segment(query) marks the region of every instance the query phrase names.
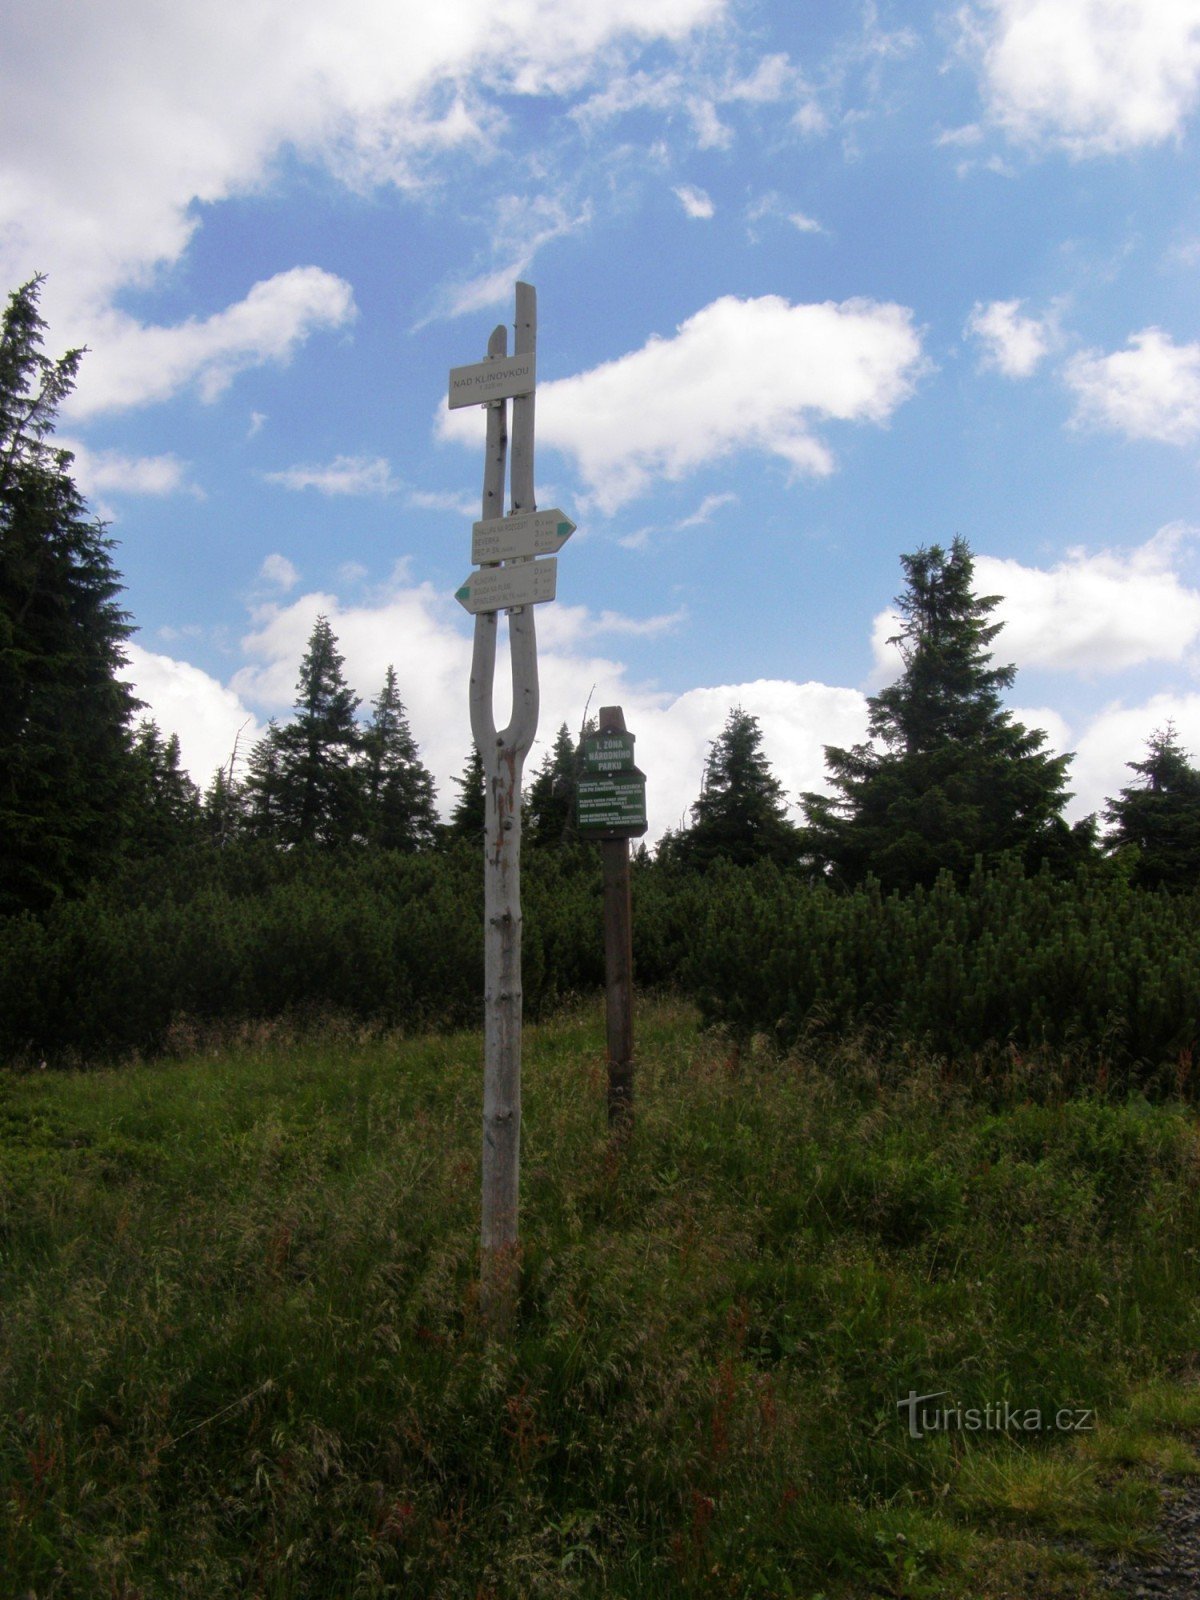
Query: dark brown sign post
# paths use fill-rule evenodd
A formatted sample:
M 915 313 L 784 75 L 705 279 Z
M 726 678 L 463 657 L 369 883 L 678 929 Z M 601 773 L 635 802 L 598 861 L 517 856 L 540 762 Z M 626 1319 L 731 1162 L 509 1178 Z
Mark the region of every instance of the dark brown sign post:
M 621 707 L 601 708 L 597 733 L 583 741 L 583 769 L 578 788 L 578 820 L 581 837 L 599 839 L 602 853 L 608 1076 L 608 1120 L 611 1129 L 627 1129 L 633 1121 L 633 989 L 632 922 L 629 839 L 644 834 L 648 826 L 645 813 L 645 777 L 633 763 L 634 735 L 627 732 Z

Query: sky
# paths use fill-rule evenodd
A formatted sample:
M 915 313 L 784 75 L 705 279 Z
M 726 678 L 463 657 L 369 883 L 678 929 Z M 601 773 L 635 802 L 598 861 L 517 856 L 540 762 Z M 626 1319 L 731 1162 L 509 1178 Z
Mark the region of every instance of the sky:
M 493 327 L 513 323 L 518 278 L 538 289 L 536 496 L 578 524 L 558 558 L 557 600 L 537 606 L 541 719 L 526 778 L 587 708 L 621 704 L 646 776 L 651 841 L 687 819 L 710 747 L 735 705 L 753 713 L 790 806 L 826 781 L 823 750 L 865 737 L 868 698 L 901 670 L 893 645 L 904 554 L 962 536 L 974 554 L 977 593 L 1000 596 L 995 661 L 1017 667 L 1007 705 L 1071 761 L 1069 818 L 1101 810 L 1168 720 L 1200 762 L 1200 0 L 816 0 L 802 6 L 759 0 L 338 0 L 41 0 L 0 15 L 0 293 L 42 272 L 47 353 L 89 349 L 57 429 L 91 509 L 107 522 L 133 623 L 127 675 L 199 784 L 293 709 L 300 660 L 317 615 L 328 616 L 365 716 L 392 663 L 413 731 L 448 812 L 469 751 L 470 618 L 453 596 L 470 571 L 471 523 L 481 515 L 484 411 L 447 408 L 448 369 L 483 359 Z M 507 719 L 507 671 L 499 662 L 495 717 Z

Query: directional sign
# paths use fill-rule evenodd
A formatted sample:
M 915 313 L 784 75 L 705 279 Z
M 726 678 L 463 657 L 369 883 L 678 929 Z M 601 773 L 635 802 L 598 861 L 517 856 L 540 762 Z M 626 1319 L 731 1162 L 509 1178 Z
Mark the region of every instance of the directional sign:
M 561 510 L 556 509 L 534 512 L 476 522 L 473 526 L 472 561 L 478 564 L 497 562 L 504 560 L 556 554 L 577 527 Z
M 583 757 L 586 770 L 591 773 L 628 771 L 634 768 L 634 734 L 626 732 L 589 736 L 583 742 Z
M 582 833 L 613 833 L 636 836 L 648 831 L 645 794 L 646 782 L 644 774 L 634 769 L 593 777 L 581 778 L 577 788 L 577 816 L 580 829 Z
M 455 598 L 472 614 L 495 611 L 555 600 L 557 559 L 551 557 L 542 560 L 522 562 L 505 567 L 487 568 L 473 572 L 455 592 Z
M 455 408 L 486 403 L 510 397 L 531 394 L 535 388 L 535 355 L 529 354 L 495 358 L 484 362 L 452 368 L 449 375 L 449 408 Z

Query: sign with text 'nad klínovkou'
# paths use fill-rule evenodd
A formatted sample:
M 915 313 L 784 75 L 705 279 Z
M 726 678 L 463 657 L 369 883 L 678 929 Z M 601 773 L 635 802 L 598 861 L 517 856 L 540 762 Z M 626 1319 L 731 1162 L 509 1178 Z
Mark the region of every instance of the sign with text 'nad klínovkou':
M 532 353 L 496 358 L 450 369 L 449 378 L 449 409 L 492 402 L 534 393 L 536 380 L 535 357 Z

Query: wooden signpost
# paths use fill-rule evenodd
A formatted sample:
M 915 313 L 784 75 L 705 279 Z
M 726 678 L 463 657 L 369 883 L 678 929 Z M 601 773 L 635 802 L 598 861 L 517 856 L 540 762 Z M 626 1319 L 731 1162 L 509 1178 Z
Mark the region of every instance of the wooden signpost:
M 485 777 L 484 922 L 485 973 L 480 1313 L 492 1333 L 503 1334 L 513 1317 L 519 1278 L 518 1229 L 522 1030 L 520 852 L 522 766 L 538 726 L 539 692 L 533 604 L 554 599 L 556 561 L 533 559 L 541 552 L 534 494 L 534 418 L 536 355 L 536 292 L 530 284 L 517 283 L 515 355 L 508 356 L 506 327 L 493 330 L 486 361 L 450 371 L 449 407 L 485 403 L 487 412 L 482 521 L 474 527 L 473 558 L 484 563 L 455 593 L 475 619 L 470 695 L 471 728 Z M 508 609 L 512 686 L 512 718 L 502 731 L 495 728 L 493 693 L 499 609 Z M 511 517 L 504 518 L 508 398 L 512 398 Z M 552 538 L 546 549 L 557 549 L 575 526 L 556 508 Z M 480 529 L 490 530 L 491 543 L 479 544 Z
M 626 1132 L 633 1121 L 632 920 L 629 839 L 646 833 L 645 776 L 634 764 L 634 735 L 627 732 L 621 707 L 601 708 L 597 734 L 583 741 L 584 772 L 577 789 L 577 817 L 581 838 L 598 838 L 602 849 L 606 986 L 606 1023 L 608 1070 L 608 1117 L 610 1129 Z

